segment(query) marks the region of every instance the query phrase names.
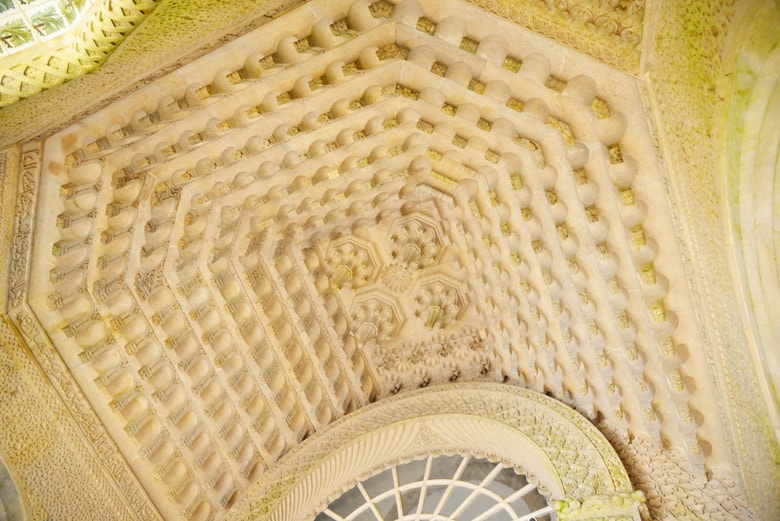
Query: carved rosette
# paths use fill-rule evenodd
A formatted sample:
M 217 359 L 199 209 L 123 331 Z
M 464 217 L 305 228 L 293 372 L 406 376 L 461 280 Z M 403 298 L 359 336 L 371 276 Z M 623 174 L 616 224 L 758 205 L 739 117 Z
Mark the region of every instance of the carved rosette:
M 384 266 L 380 275 L 382 283 L 390 290 L 396 293 L 401 293 L 406 291 L 410 286 L 414 278 L 412 271 L 408 266 L 402 264 L 395 263 Z
M 370 343 L 382 343 L 391 338 L 398 328 L 400 321 L 399 313 L 393 303 L 373 297 L 366 300 L 361 300 L 354 306 L 352 316 L 353 332 L 364 346 Z
M 355 289 L 370 283 L 377 269 L 375 257 L 370 244 L 353 236 L 349 238 L 334 242 L 329 248 L 326 259 L 326 263 L 329 270 L 331 283 L 338 288 L 343 288 L 346 284 Z
M 415 304 L 415 316 L 423 323 L 425 328 L 432 330 L 436 330 L 444 328 L 456 321 L 464 305 L 464 299 L 457 285 L 445 279 L 433 279 L 421 285 L 415 294 L 414 300 Z
M 393 228 L 390 238 L 390 256 L 395 262 L 412 270 L 420 270 L 434 264 L 442 249 L 440 234 L 435 226 L 418 217 L 413 218 L 402 221 Z

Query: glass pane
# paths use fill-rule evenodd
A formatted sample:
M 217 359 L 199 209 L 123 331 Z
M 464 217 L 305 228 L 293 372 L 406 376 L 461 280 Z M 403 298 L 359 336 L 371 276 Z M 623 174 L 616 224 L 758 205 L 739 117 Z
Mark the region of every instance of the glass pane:
M 402 502 L 403 510 L 404 514 L 409 514 L 416 513 L 419 502 L 421 489 L 417 488 L 412 489 L 402 493 Z
M 524 515 L 532 512 L 527 503 L 525 497 L 521 497 L 511 502 L 512 507 L 517 515 Z
M 37 41 L 44 41 L 64 33 L 76 22 L 80 14 L 85 11 L 86 0 L 22 0 L 18 2 L 11 0 L 0 0 L 0 54 L 10 54 Z
M 505 510 L 502 509 L 490 515 L 490 521 L 514 521 L 515 517 L 511 515 Z
M 440 513 L 445 516 L 450 516 L 463 502 L 471 492 L 471 490 L 462 487 L 456 486 L 451 489 L 450 494 L 449 495 Z
M 33 40 L 33 36 L 31 30 L 26 24 L 23 19 L 19 18 L 6 23 L 0 27 L 0 40 L 2 40 L 3 45 L 11 48 L 18 47 Z
M 329 505 L 329 509 L 345 518 L 352 512 L 365 502 L 363 497 L 357 487 L 354 487 L 343 494 Z
M 488 486 L 488 488 L 503 497 L 507 497 L 516 491 L 521 489 L 528 484 L 528 483 L 525 477 L 515 473 L 513 469 L 505 468 L 500 472 Z
M 549 513 L 540 515 L 534 517 L 535 521 L 555 521 L 556 518 L 552 512 Z M 530 520 L 528 521 L 532 521 L 534 520 Z
M 421 481 L 423 478 L 427 460 L 417 460 L 400 465 L 397 469 L 399 484 L 404 485 L 409 483 Z
M 376 521 L 376 517 L 370 507 L 366 503 L 366 508 L 358 515 L 354 519 L 354 521 Z
M 40 35 L 45 36 L 50 35 L 64 28 L 66 23 L 53 6 L 51 6 L 32 14 L 30 18 L 34 28 L 38 31 Z
M 363 482 L 364 487 L 371 498 L 378 496 L 383 492 L 393 489 L 394 485 L 392 476 L 391 469 L 387 469 Z
M 435 458 L 432 464 L 430 479 L 445 478 L 452 478 L 455 474 L 459 465 L 464 458 L 460 456 L 440 456 Z
M 429 485 L 426 490 L 423 511 L 425 513 L 433 513 L 441 500 L 446 489 L 446 486 L 442 485 Z
M 495 505 L 495 501 L 491 498 L 480 494 L 476 497 L 474 497 L 466 508 L 458 518 L 464 520 L 470 520 L 485 512 Z M 491 516 L 489 521 L 494 521 L 495 517 Z
M 534 490 L 512 502 L 512 506 L 518 514 L 525 514 L 543 509 L 548 505 L 546 500 L 535 488 Z
M 397 505 L 395 495 L 392 495 L 380 501 L 375 503 L 384 521 L 393 521 L 398 519 Z
M 479 485 L 497 465 L 486 460 L 471 460 L 461 476 L 461 480 Z

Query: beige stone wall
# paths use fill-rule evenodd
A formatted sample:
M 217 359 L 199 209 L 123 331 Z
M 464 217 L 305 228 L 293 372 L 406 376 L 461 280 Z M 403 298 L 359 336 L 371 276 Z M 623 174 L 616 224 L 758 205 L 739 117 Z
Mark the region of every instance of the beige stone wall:
M 605 9 L 600 2 L 557 3 L 550 11 L 539 2 L 522 3 L 481 0 L 470 2 L 566 45 L 569 49 L 561 53 L 550 63 L 538 58 L 527 59 L 528 68 L 519 75 L 551 106 L 558 104 L 560 90 L 577 74 L 593 75 L 598 81 L 599 94 L 613 96 L 625 85 L 626 97 L 615 105 L 633 117 L 627 142 L 621 135 L 589 142 L 595 156 L 603 157 L 604 170 L 621 161 L 624 152 L 642 156 L 640 181 L 621 193 L 622 200 L 609 201 L 613 227 L 631 221 L 619 246 L 609 245 L 620 254 L 621 266 L 632 266 L 631 305 L 627 307 L 616 287 L 626 279 L 598 282 L 605 287 L 599 316 L 626 353 L 593 353 L 590 386 L 601 393 L 596 398 L 586 384 L 570 395 L 561 385 L 544 387 L 545 378 L 553 382 L 553 375 L 522 358 L 524 351 L 517 350 L 503 358 L 489 358 L 502 351 L 498 334 L 486 342 L 485 323 L 478 323 L 489 296 L 481 290 L 460 290 L 455 279 L 482 276 L 482 271 L 497 270 L 481 287 L 500 287 L 504 267 L 512 264 L 512 255 L 504 255 L 503 264 L 486 254 L 473 255 L 467 244 L 504 241 L 510 229 L 501 225 L 500 199 L 520 189 L 514 180 L 486 188 L 478 183 L 454 193 L 447 204 L 464 204 L 466 211 L 460 213 L 433 199 L 430 187 L 427 192 L 411 184 L 396 197 L 425 203 L 415 210 L 395 228 L 380 219 L 378 209 L 371 210 L 375 223 L 354 236 L 334 231 L 336 227 L 315 226 L 306 232 L 306 239 L 318 244 L 307 250 L 306 263 L 300 251 L 286 258 L 261 236 L 262 226 L 235 225 L 237 212 L 213 212 L 191 197 L 181 199 L 187 224 L 177 223 L 175 214 L 155 218 L 146 213 L 139 217 L 139 238 L 160 247 L 154 230 L 177 227 L 174 237 L 197 239 L 198 219 L 211 215 L 210 229 L 220 237 L 206 238 L 227 252 L 232 246 L 226 237 L 240 229 L 269 258 L 268 273 L 256 267 L 251 274 L 240 273 L 233 277 L 265 299 L 263 305 L 270 310 L 272 294 L 250 277 L 264 276 L 281 273 L 280 265 L 291 262 L 302 274 L 291 276 L 274 291 L 283 295 L 295 292 L 290 287 L 315 285 L 317 277 L 305 271 L 321 259 L 323 267 L 311 268 L 336 279 L 355 258 L 371 257 L 376 264 L 389 264 L 381 275 L 388 288 L 377 290 L 378 298 L 360 300 L 355 295 L 361 284 L 368 286 L 379 276 L 373 272 L 362 280 L 355 279 L 348 288 L 323 286 L 322 302 L 334 302 L 336 293 L 356 303 L 349 313 L 333 320 L 333 329 L 345 332 L 344 320 L 355 320 L 355 337 L 378 335 L 389 338 L 400 330 L 399 312 L 386 302 L 405 292 L 414 276 L 402 271 L 391 273 L 388 258 L 397 259 L 392 244 L 400 236 L 412 244 L 416 233 L 433 237 L 451 253 L 441 257 L 438 249 L 429 256 L 440 264 L 423 273 L 423 285 L 438 277 L 449 281 L 419 298 L 402 300 L 421 319 L 405 345 L 392 352 L 393 357 L 372 359 L 355 353 L 350 359 L 339 351 L 338 360 L 345 372 L 339 388 L 319 363 L 310 345 L 302 348 L 313 361 L 314 381 L 322 384 L 321 410 L 308 406 L 312 385 L 301 386 L 280 348 L 277 354 L 291 387 L 303 404 L 296 414 L 278 413 L 281 437 L 292 446 L 343 413 L 404 386 L 425 385 L 432 379 L 443 381 L 450 377 L 507 379 L 546 390 L 595 418 L 597 412 L 608 419 L 600 424 L 626 463 L 634 486 L 647 494 L 649 511 L 654 518 L 703 519 L 754 518 L 747 508 L 744 497 L 758 519 L 774 519 L 779 510 L 777 481 L 777 444 L 755 378 L 756 373 L 746 346 L 750 343 L 740 310 L 740 296 L 735 289 L 729 250 L 729 228 L 723 217 L 725 203 L 719 171 L 719 136 L 727 122 L 717 120 L 726 92 L 720 88 L 730 73 L 727 48 L 737 25 L 751 12 L 750 4 L 737 2 L 691 2 L 661 1 L 645 6 L 643 2 L 621 2 L 615 10 Z M 285 14 L 293 2 L 272 2 L 256 6 L 254 2 L 232 2 L 225 9 L 224 2 L 169 0 L 142 25 L 99 71 L 0 111 L 0 146 L 26 141 L 25 149 L 10 145 L 0 157 L 1 194 L 0 243 L 8 246 L 0 250 L 0 296 L 9 300 L 2 300 L 3 321 L 0 325 L 0 420 L 9 427 L 0 428 L 0 453 L 18 477 L 18 484 L 32 519 L 152 519 L 158 516 L 143 488 L 150 490 L 157 508 L 164 504 L 163 518 L 176 518 L 177 508 L 166 487 L 156 487 L 163 472 L 145 460 L 151 451 L 132 436 L 131 425 L 140 426 L 139 420 L 120 416 L 105 391 L 107 381 L 97 384 L 97 370 L 79 358 L 84 350 L 67 337 L 56 306 L 50 306 L 43 291 L 30 297 L 26 295 L 31 256 L 38 260 L 32 286 L 45 289 L 52 266 L 62 260 L 50 254 L 59 235 L 72 232 L 55 228 L 53 213 L 61 211 L 59 194 L 67 192 L 66 182 L 52 175 L 69 169 L 62 166 L 78 154 L 91 154 L 89 139 L 76 145 L 48 139 L 56 131 L 121 98 L 124 108 L 111 113 L 111 139 L 119 141 L 117 167 L 129 167 L 128 173 L 139 163 L 125 154 L 133 142 L 122 142 L 122 129 L 134 115 L 123 111 L 139 109 L 146 102 L 143 97 L 132 98 L 132 91 L 197 56 L 224 43 L 251 26 L 260 26 Z M 419 96 L 431 74 L 423 69 L 414 76 L 398 74 L 401 79 L 419 81 L 418 90 L 409 90 L 398 82 L 372 98 L 391 97 L 414 99 L 427 115 L 418 122 L 389 117 L 373 127 L 355 116 L 357 127 L 344 126 L 358 142 L 375 132 L 384 132 L 397 142 L 392 154 L 404 153 L 399 128 L 414 134 L 409 154 L 419 154 L 418 161 L 407 165 L 419 179 L 430 174 L 432 186 L 439 187 L 439 199 L 444 200 L 459 176 L 474 175 L 483 167 L 491 169 L 500 157 L 492 148 L 480 149 L 484 141 L 480 132 L 496 132 L 488 115 L 477 112 L 471 127 L 461 120 L 476 100 L 499 112 L 508 107 L 519 113 L 524 107 L 503 99 L 497 81 L 488 89 L 475 72 L 461 101 L 464 108 L 459 114 L 458 104 L 428 93 Z M 322 203 L 300 205 L 291 211 L 274 202 L 273 210 L 252 208 L 253 202 L 229 195 L 250 179 L 246 176 L 225 177 L 218 183 L 206 180 L 211 171 L 205 171 L 199 186 L 218 201 L 224 195 L 239 207 L 249 209 L 249 217 L 263 216 L 254 222 L 275 222 L 271 232 L 279 234 L 279 243 L 294 249 L 298 243 L 286 236 L 296 228 L 285 212 L 308 217 L 313 224 L 323 216 L 316 204 L 332 204 L 332 195 L 321 199 Z M 200 280 L 201 285 L 212 285 L 211 316 L 190 292 L 192 284 L 175 268 L 181 283 L 168 291 L 181 299 L 194 327 L 206 329 L 207 318 L 223 311 L 230 321 L 247 314 L 245 306 L 220 276 L 220 267 L 203 260 L 204 274 L 220 281 Z M 580 208 L 580 198 L 597 198 L 583 171 L 569 189 L 568 210 L 582 210 L 582 220 L 569 230 L 561 217 L 545 238 L 565 241 L 572 230 L 581 232 L 582 243 L 607 231 L 586 219 L 598 215 Z M 458 369 L 456 350 L 461 331 L 422 344 L 411 339 L 429 325 L 444 329 L 458 318 L 469 325 L 464 330 L 474 337 L 474 346 L 464 344 L 464 351 L 474 350 L 477 363 L 466 370 Z M 156 215 L 165 213 L 165 208 L 157 208 L 166 197 L 179 200 L 186 181 L 175 177 L 144 189 L 141 207 Z M 561 147 L 569 146 L 566 161 L 578 163 L 583 150 L 574 148 L 574 138 L 562 112 L 548 121 L 545 103 L 532 102 L 527 110 L 561 133 Z M 274 136 L 268 140 L 289 140 L 293 152 L 293 137 L 332 118 L 329 104 L 318 108 L 324 119 L 308 129 L 303 118 L 295 128 L 276 120 L 277 130 L 259 125 L 259 132 Z M 421 63 L 442 78 L 441 85 L 457 95 L 458 86 L 447 87 L 446 53 L 459 53 L 457 43 L 431 64 L 423 52 L 398 69 L 413 69 Z M 107 327 L 131 356 L 135 352 L 126 337 L 136 332 L 108 306 L 100 303 Z M 110 172 L 89 189 L 125 204 L 126 195 L 119 190 L 127 180 Z M 337 218 L 335 213 L 324 215 L 326 220 L 353 219 L 356 209 L 368 207 L 368 198 L 360 199 L 360 184 L 343 182 L 336 191 L 354 197 L 357 203 Z M 295 89 L 307 96 L 323 85 L 310 77 L 309 88 L 289 82 L 284 91 L 268 97 L 269 106 L 291 102 Z M 309 314 L 312 302 L 297 304 L 286 311 L 291 318 L 273 342 L 289 348 L 285 331 L 297 328 L 297 319 Z M 617 267 L 604 244 L 601 260 L 584 256 L 595 279 Z M 490 229 L 482 236 L 448 231 L 439 223 L 458 219 Z M 477 70 L 495 65 L 494 78 L 518 73 L 519 63 L 507 62 L 484 65 L 477 56 L 465 58 Z M 34 248 L 31 238 L 41 171 L 44 199 L 37 214 L 47 225 Z M 349 174 L 349 169 L 365 166 L 382 155 L 360 145 L 355 147 L 365 153 L 352 164 L 340 163 L 337 175 Z M 242 88 L 206 68 L 188 76 L 187 81 L 231 83 L 226 90 Z M 127 356 L 125 366 L 137 383 L 136 373 L 148 380 L 152 372 L 139 357 Z M 434 348 L 454 354 L 443 365 L 418 363 L 424 351 Z M 139 298 L 140 308 L 149 307 L 147 286 L 158 280 L 134 279 L 133 294 Z M 299 158 L 278 150 L 265 157 L 291 171 Z M 108 133 L 99 116 L 86 123 L 72 136 L 84 141 L 84 130 Z M 292 191 L 303 191 L 316 183 L 328 181 L 329 174 L 321 174 L 315 179 L 296 178 Z M 353 88 L 354 99 L 339 117 L 351 118 L 349 113 L 366 105 L 361 89 Z M 553 270 L 540 271 L 538 288 L 567 285 L 552 278 Z M 112 238 L 96 233 L 93 241 L 84 245 L 110 251 Z M 582 76 L 568 88 L 577 96 L 594 89 Z M 472 163 L 480 168 L 453 168 L 467 156 L 465 150 L 481 150 Z M 561 194 L 549 186 L 536 191 L 553 207 Z M 160 318 L 165 310 L 156 308 L 144 327 L 160 330 Z M 97 222 L 90 230 L 102 230 L 107 209 L 103 207 L 89 217 Z M 377 368 L 399 372 L 395 389 L 390 378 L 377 380 Z M 262 381 L 259 385 L 270 408 L 278 396 Z M 207 351 L 209 363 L 218 368 L 231 359 Z M 532 214 L 510 200 L 517 223 Z M 276 444 L 265 443 L 270 455 L 264 453 L 268 464 L 273 464 L 278 456 Z M 365 186 L 384 190 L 385 177 L 366 179 Z M 591 105 L 600 120 L 609 118 L 609 107 Z M 227 119 L 218 131 L 212 128 L 208 140 L 232 129 Z M 585 371 L 576 372 L 575 364 L 567 360 L 563 364 L 575 378 L 584 377 Z M 547 315 L 528 310 L 525 321 L 547 320 Z M 230 161 L 241 157 L 221 154 L 214 143 L 215 161 Z M 641 355 L 631 343 L 637 330 L 642 334 Z M 224 51 L 225 62 L 234 61 L 243 50 Z M 391 53 L 387 46 L 381 59 L 406 60 Z M 423 316 L 436 307 L 451 310 L 441 315 Z M 466 37 L 460 44 L 477 49 L 479 42 Z M 599 334 L 595 321 L 581 338 Z M 380 253 L 353 255 L 354 251 L 375 249 L 378 242 Z M 549 317 L 561 312 L 561 302 L 550 306 Z M 260 448 L 270 437 L 253 432 Z M 410 371 L 404 352 L 420 366 Z M 167 80 L 171 92 L 180 86 L 176 78 Z M 527 280 L 524 287 L 513 274 L 512 285 L 530 290 Z M 348 68 L 351 75 L 359 70 L 357 58 Z M 45 165 L 40 154 L 47 145 L 50 152 Z M 604 195 L 615 187 L 607 183 L 599 187 Z M 539 241 L 527 250 L 530 256 L 543 244 Z M 342 387 L 358 398 L 344 400 Z M 348 143 L 335 140 L 327 145 L 333 149 Z M 549 42 L 538 46 L 546 52 L 556 47 Z M 401 202 L 386 207 L 393 212 L 401 210 Z M 566 215 L 560 204 L 550 214 Z M 458 78 L 458 66 L 451 66 L 450 76 Z M 478 98 L 487 89 L 495 99 Z M 360 380 L 351 373 L 353 366 L 359 366 Z M 440 21 L 432 14 L 427 22 L 434 26 Z M 258 172 L 258 178 L 272 175 L 268 169 Z M 240 379 L 224 380 L 236 389 Z M 421 30 L 411 22 L 408 35 Z M 229 115 L 239 114 L 228 100 Z M 577 248 L 570 239 L 561 249 Z M 426 307 L 419 303 L 437 300 L 437 305 Z M 28 307 L 27 300 L 35 300 L 35 313 Z M 214 338 L 203 334 L 205 348 Z M 583 53 L 604 62 L 595 65 Z M 46 136 L 47 142 L 32 141 L 35 136 Z M 648 238 L 655 243 L 655 251 L 645 245 Z M 250 401 L 236 399 L 236 403 L 245 408 Z M 185 359 L 171 354 L 173 361 L 186 363 Z M 146 137 L 145 130 L 137 136 L 124 136 L 131 139 Z M 230 146 L 244 144 L 240 135 Z M 39 325 L 36 313 L 49 321 Z M 385 246 L 377 236 L 390 236 Z M 216 68 L 217 57 L 205 62 Z M 159 423 L 166 421 L 162 404 Z M 371 67 L 379 67 L 379 61 L 370 58 Z M 81 394 L 81 388 L 91 389 L 88 397 Z M 520 363 L 510 362 L 511 356 L 520 356 Z M 447 149 L 447 155 L 436 151 L 441 145 Z M 664 461 L 663 472 L 657 470 L 658 461 Z M 619 367 L 613 382 L 612 365 Z M 507 293 L 497 288 L 494 298 Z M 530 162 L 525 171 L 537 172 Z M 628 393 L 625 401 L 615 390 Z M 93 265 L 92 277 L 102 269 Z M 75 367 L 80 381 L 69 372 Z M 138 269 L 137 260 L 132 260 L 131 269 Z M 603 63 L 619 69 L 604 70 Z M 581 296 L 573 294 L 574 307 Z M 643 316 L 633 324 L 628 318 Z M 71 159 L 56 156 L 64 151 Z M 638 81 L 624 74 L 638 74 Z M 636 24 L 644 15 L 644 27 Z M 223 99 L 216 95 L 208 104 Z M 505 136 L 493 139 L 504 144 Z M 528 133 L 537 128 L 528 123 Z M 395 45 L 393 53 L 404 51 Z M 108 187 L 117 180 L 116 190 Z M 597 123 L 603 130 L 610 125 Z M 68 358 L 64 363 L 58 351 Z M 210 476 L 197 476 L 207 482 Z M 209 426 L 220 433 L 220 426 Z M 467 206 L 469 196 L 475 204 Z M 248 357 L 249 349 L 239 354 Z M 629 339 L 624 347 L 621 338 Z
M 776 29 L 780 23 L 780 5 L 769 2 L 758 2 L 748 7 L 729 36 L 724 63 L 724 73 L 718 86 L 724 101 L 718 115 L 720 183 L 728 207 L 725 216 L 730 223 L 731 240 L 734 247 L 735 279 L 746 302 L 743 311 L 746 328 L 751 332 L 748 345 L 755 363 L 760 366 L 759 385 L 770 410 L 769 415 L 776 434 L 780 436 L 780 355 L 776 348 L 780 340 L 780 292 L 778 250 L 780 240 L 777 209 L 780 205 L 780 188 L 777 153 L 780 130 L 777 121 L 780 84 L 780 52 L 777 47 L 780 36 Z
M 724 219 L 725 205 L 719 168 L 721 155 L 718 117 L 723 109 L 725 92 L 719 88 L 725 75 L 730 73 L 724 60 L 730 31 L 739 31 L 739 25 L 750 3 L 737 1 L 697 2 L 662 1 L 652 14 L 654 27 L 648 47 L 653 50 L 644 57 L 643 74 L 648 80 L 650 101 L 657 124 L 660 150 L 666 159 L 672 207 L 686 251 L 686 268 L 696 303 L 695 313 L 705 342 L 698 348 L 705 357 L 702 362 L 709 367 L 717 386 L 715 396 L 702 395 L 701 399 L 722 402 L 721 422 L 728 427 L 732 462 L 738 468 L 750 501 L 761 519 L 772 519 L 779 508 L 777 472 L 778 449 L 748 350 L 749 343 L 742 320 L 740 298 L 735 289 L 728 245 L 731 241 L 728 225 Z M 756 467 L 753 462 L 764 461 L 770 464 Z
M 68 395 L 79 395 L 79 390 L 61 379 L 53 385 L 42 370 L 40 363 L 5 312 L 7 301 L 8 268 L 12 257 L 22 251 L 17 240 L 12 239 L 20 160 L 20 148 L 10 148 L 0 153 L 0 199 L 3 210 L 0 216 L 0 233 L 6 246 L 0 252 L 0 332 L 0 452 L 13 477 L 27 516 L 32 520 L 58 519 L 131 520 L 155 519 L 155 513 L 144 506 L 143 494 L 129 481 L 123 462 L 116 460 L 115 450 L 89 411 L 82 414 L 67 405 Z M 51 353 L 51 349 L 42 338 L 40 350 Z M 134 495 L 138 499 L 134 503 L 128 499 Z

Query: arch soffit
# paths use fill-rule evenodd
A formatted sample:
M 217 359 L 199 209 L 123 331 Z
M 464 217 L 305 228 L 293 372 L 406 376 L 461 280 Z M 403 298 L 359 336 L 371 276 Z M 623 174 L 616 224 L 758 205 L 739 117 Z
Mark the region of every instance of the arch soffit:
M 0 455 L 0 520 L 5 521 L 22 521 L 30 516 L 26 511 L 26 506 L 20 494 L 17 486 L 18 478 L 12 473 L 12 469 L 6 466 L 1 454 Z
M 623 464 L 605 437 L 583 417 L 560 402 L 535 392 L 500 384 L 469 383 L 445 385 L 406 393 L 378 402 L 334 423 L 326 430 L 308 439 L 289 453 L 257 483 L 252 486 L 227 516 L 230 521 L 283 521 L 313 518 L 318 511 L 358 482 L 392 465 L 433 454 L 467 454 L 499 461 L 520 471 L 554 502 L 560 519 L 590 519 L 594 515 L 603 518 L 639 519 L 639 504 L 645 500 L 640 492 L 634 492 Z
M 731 71 L 722 78 L 729 97 L 721 115 L 721 161 L 724 210 L 729 219 L 734 248 L 732 252 L 736 279 L 742 284 L 746 327 L 751 343 L 750 348 L 775 434 L 780 439 L 780 357 L 769 348 L 780 340 L 777 305 L 780 295 L 780 269 L 777 264 L 780 253 L 780 236 L 778 229 L 777 207 L 780 202 L 780 158 L 778 150 L 780 131 L 776 116 L 780 107 L 780 42 L 775 29 L 780 19 L 780 7 L 771 3 L 761 4 L 756 3 L 735 26 L 737 36 L 730 51 L 732 55 Z

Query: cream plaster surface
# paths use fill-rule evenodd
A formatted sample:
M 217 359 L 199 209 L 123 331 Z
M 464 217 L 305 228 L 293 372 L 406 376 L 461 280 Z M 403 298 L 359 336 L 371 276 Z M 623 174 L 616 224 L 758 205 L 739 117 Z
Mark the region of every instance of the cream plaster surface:
M 615 449 L 631 481 L 624 499 L 645 519 L 773 519 L 778 512 L 776 440 L 762 394 L 772 398 L 774 276 L 773 183 L 777 161 L 773 54 L 760 44 L 759 61 L 744 53 L 736 66 L 763 72 L 727 101 L 732 115 L 720 122 L 712 110 L 730 72 L 727 53 L 742 41 L 734 20 L 752 20 L 760 10 L 733 3 L 620 2 L 608 8 L 597 2 L 391 2 L 221 3 L 161 1 L 97 71 L 0 110 L 3 188 L 4 292 L 4 382 L 26 381 L 25 392 L 0 387 L 0 413 L 11 419 L 24 396 L 33 429 L 3 429 L 0 446 L 32 519 L 231 519 L 270 487 L 281 501 L 295 472 L 284 470 L 308 445 L 410 396 L 423 403 L 452 382 L 501 384 L 546 394 Z M 607 517 L 602 498 L 561 505 L 560 518 Z M 504 434 L 476 429 L 463 441 L 470 452 L 493 435 L 498 459 Z M 77 505 L 61 494 L 75 469 L 85 475 Z M 739 235 L 732 249 L 721 213 L 727 200 Z M 746 292 L 743 296 L 727 268 L 737 252 Z M 53 460 L 57 486 L 47 484 L 35 461 Z M 39 445 L 51 417 L 62 442 Z M 727 169 L 726 193 L 716 190 L 720 159 Z M 558 470 L 562 480 L 583 480 L 575 466 Z M 722 157 L 720 137 L 740 152 Z M 545 488 L 563 501 L 568 493 L 552 484 Z M 765 367 L 765 379 L 754 385 L 755 366 Z M 333 498 L 332 490 L 318 497 L 320 507 Z
M 738 278 L 745 287 L 747 306 L 744 318 L 754 332 L 753 355 L 764 370 L 761 380 L 764 396 L 771 405 L 770 411 L 775 432 L 780 432 L 780 418 L 777 386 L 780 381 L 780 364 L 777 347 L 780 343 L 778 300 L 780 285 L 778 281 L 778 244 L 777 205 L 780 184 L 778 178 L 780 139 L 780 126 L 776 117 L 780 110 L 780 88 L 777 81 L 780 76 L 780 54 L 775 26 L 780 20 L 780 12 L 775 4 L 767 3 L 751 12 L 752 25 L 742 30 L 750 31 L 739 47 L 735 44 L 729 99 L 728 117 L 731 123 L 724 134 L 723 160 L 725 175 L 725 196 L 733 229 Z

